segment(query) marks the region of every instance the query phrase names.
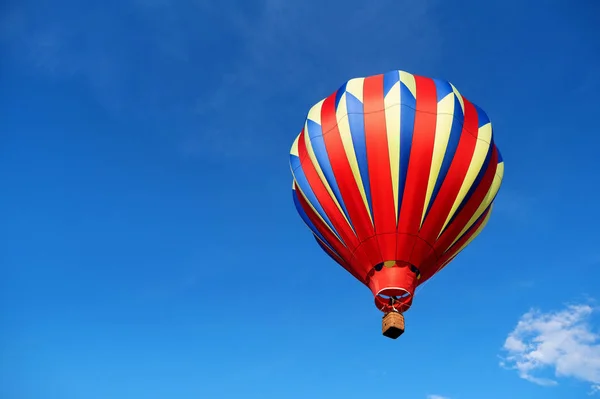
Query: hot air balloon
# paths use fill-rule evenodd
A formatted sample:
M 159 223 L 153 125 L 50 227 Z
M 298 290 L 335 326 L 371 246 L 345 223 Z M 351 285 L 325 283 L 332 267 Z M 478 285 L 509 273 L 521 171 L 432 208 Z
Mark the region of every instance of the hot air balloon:
M 489 219 L 493 203 L 502 182 L 504 165 L 500 153 L 494 142 L 491 122 L 484 111 L 461 95 L 451 83 L 396 70 L 384 74 L 351 79 L 330 95 L 313 106 L 308 113 L 302 130 L 291 146 L 290 162 L 293 178 L 293 198 L 297 211 L 324 252 L 371 290 L 376 306 L 383 312 L 382 333 L 395 340 L 404 332 L 404 313 L 411 307 L 416 289 L 445 267 L 482 231 Z

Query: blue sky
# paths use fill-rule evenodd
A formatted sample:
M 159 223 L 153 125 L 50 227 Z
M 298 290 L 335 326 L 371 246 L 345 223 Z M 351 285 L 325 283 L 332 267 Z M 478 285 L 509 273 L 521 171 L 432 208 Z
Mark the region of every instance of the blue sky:
M 3 4 L 0 23 L 1 138 L 0 317 L 0 396 L 7 399 L 333 398 L 402 397 L 414 399 L 569 399 L 586 397 L 600 386 L 600 318 L 596 309 L 600 293 L 600 248 L 598 244 L 598 93 L 600 89 L 600 33 L 595 25 L 600 6 L 591 0 L 569 5 L 567 1 L 463 1 L 460 6 L 439 0 L 410 1 L 219 1 L 111 0 L 95 2 L 25 0 Z M 310 106 L 353 77 L 379 73 L 394 69 L 449 80 L 490 115 L 507 170 L 493 216 L 482 236 L 419 292 L 407 317 L 407 331 L 397 342 L 380 337 L 380 312 L 373 306 L 371 293 L 322 253 L 296 213 L 292 202 L 288 152 Z

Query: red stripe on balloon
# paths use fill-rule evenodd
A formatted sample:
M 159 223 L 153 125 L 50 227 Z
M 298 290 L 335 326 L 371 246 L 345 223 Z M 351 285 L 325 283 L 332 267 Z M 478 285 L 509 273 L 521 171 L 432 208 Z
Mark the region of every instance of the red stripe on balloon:
M 308 200 L 304 196 L 298 188 L 296 188 L 298 201 L 311 222 L 314 224 L 317 229 L 323 236 L 329 245 L 342 257 L 347 260 L 351 258 L 351 251 L 341 242 L 337 236 L 330 231 L 330 230 L 317 214 L 313 210 L 309 204 Z
M 320 239 L 319 237 L 315 235 L 315 238 L 319 244 L 321 248 L 335 260 L 339 264 L 353 276 L 358 280 L 364 284 L 366 284 L 365 275 L 361 275 L 355 271 L 353 267 L 347 266 L 344 260 L 343 260 L 329 249 Z
M 463 236 L 451 247 L 449 251 L 442 255 L 438 263 L 438 268 L 429 273 L 424 273 L 423 275 L 421 284 L 441 270 L 445 263 L 447 263 L 451 260 L 458 254 L 458 250 L 474 235 L 483 223 L 491 209 L 490 206 L 482 215 L 476 223 L 471 227 L 467 233 Z
M 461 187 L 472 161 L 477 141 L 476 135 L 478 131 L 478 115 L 476 109 L 468 100 L 464 99 L 465 114 L 463 126 L 458 146 L 447 174 L 426 218 L 419 234 L 423 239 L 432 244 L 436 241 L 458 195 Z
M 373 216 L 379 249 L 383 260 L 395 260 L 396 244 L 396 235 L 385 233 L 396 233 L 396 220 L 389 152 L 385 114 L 384 91 L 384 74 L 365 78 L 363 94 L 364 102 L 364 119 L 369 178 L 370 182 Z
M 485 220 L 488 214 L 492 208 L 488 207 L 484 213 L 481 216 L 477 222 L 471 227 L 467 233 L 454 243 L 446 253 L 441 256 L 439 264 L 442 265 L 450 259 L 457 255 L 459 250 L 477 231 L 481 226 Z
M 337 252 L 338 256 L 323 245 L 322 248 L 327 251 L 330 255 L 339 260 L 340 265 L 346 269 L 358 279 L 364 282 L 364 275 L 360 276 L 362 268 L 358 268 L 354 265 L 358 262 L 363 262 L 367 259 L 359 259 L 358 256 L 363 255 L 363 254 L 359 252 L 355 254 L 357 257 L 355 257 L 348 248 L 346 248 L 326 226 L 312 209 L 304 197 L 301 192 L 299 192 L 298 199 L 301 206 L 311 221 L 327 241 L 330 246 Z M 316 236 L 317 240 L 320 239 Z
M 298 141 L 298 151 L 303 171 L 309 184 L 325 213 L 329 218 L 336 231 L 340 236 L 346 246 L 353 248 L 359 245 L 359 241 L 345 219 L 343 215 L 331 197 L 325 186 L 321 180 L 316 170 L 309 157 L 305 141 L 305 131 L 303 130 Z
M 471 219 L 485 198 L 493 182 L 495 174 L 497 170 L 498 153 L 494 145 L 492 156 L 485 172 L 477 187 L 465 205 L 456 217 L 447 227 L 434 246 L 437 253 L 441 254 L 445 252 Z
M 381 262 L 381 255 L 378 248 L 370 242 L 366 242 L 366 239 L 374 235 L 374 230 L 367 210 L 363 203 L 358 184 L 354 178 L 350 164 L 345 151 L 337 123 L 335 103 L 336 94 L 334 93 L 323 102 L 321 113 L 322 129 L 324 133 L 324 142 L 336 181 L 353 227 L 365 251 L 374 265 Z
M 437 110 L 436 86 L 433 80 L 425 77 L 415 76 L 416 86 L 416 109 L 410 158 L 398 225 L 397 232 L 412 235 L 418 235 L 426 194 L 434 147 Z M 398 260 L 409 261 L 414 246 L 414 240 L 408 239 L 409 236 L 400 236 L 398 242 L 396 255 Z M 410 241 L 413 245 L 407 245 Z

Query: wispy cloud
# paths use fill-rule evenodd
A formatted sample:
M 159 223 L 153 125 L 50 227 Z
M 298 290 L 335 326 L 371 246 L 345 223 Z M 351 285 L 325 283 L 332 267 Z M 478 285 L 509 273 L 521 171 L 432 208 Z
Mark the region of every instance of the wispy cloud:
M 520 280 L 513 282 L 513 286 L 518 289 L 527 290 L 533 288 L 535 285 L 535 281 L 531 280 Z
M 261 158 L 271 151 L 281 152 L 298 132 L 308 108 L 348 79 L 398 68 L 426 75 L 440 60 L 445 38 L 438 31 L 443 14 L 437 11 L 439 0 L 408 2 L 385 0 L 373 4 L 355 1 L 345 2 L 293 2 L 270 0 L 255 3 L 231 0 L 216 3 L 191 1 L 169 2 L 162 0 L 127 0 L 116 6 L 103 3 L 90 7 L 28 7 L 26 2 L 17 4 L 0 18 L 0 43 L 8 59 L 45 78 L 66 80 L 85 86 L 110 113 L 125 117 L 141 119 L 151 124 L 163 121 L 169 128 L 169 137 L 184 155 Z M 388 17 L 396 13 L 397 22 Z
M 598 391 L 600 384 L 600 335 L 592 330 L 590 321 L 594 308 L 586 304 L 568 306 L 562 310 L 553 312 L 543 313 L 538 310 L 531 310 L 522 316 L 514 330 L 506 338 L 503 348 L 504 354 L 500 366 L 516 370 L 521 378 L 542 386 L 553 386 L 558 384 L 557 378 L 570 377 L 589 383 L 592 387 L 592 391 Z M 543 372 L 548 370 L 553 371 L 554 376 L 540 376 Z
M 42 7 L 28 7 L 24 5 L 9 10 L 3 14 L 0 20 L 0 39 L 5 57 L 11 57 L 18 63 L 43 78 L 66 79 L 82 82 L 92 90 L 99 99 L 112 107 L 119 107 L 118 102 L 123 99 L 119 90 L 125 77 L 123 67 L 120 63 L 120 53 L 111 45 L 109 24 L 110 16 L 97 11 L 84 10 L 75 17 L 55 18 L 43 16 L 47 10 Z
M 427 399 L 449 399 L 448 397 L 435 394 L 432 394 L 427 396 Z
M 197 97 L 195 109 L 198 115 L 219 122 L 204 131 L 190 132 L 186 152 L 193 153 L 204 148 L 192 143 L 203 142 L 224 130 L 230 132 L 235 141 L 244 142 L 249 137 L 263 148 L 281 143 L 289 144 L 290 139 L 301 127 L 302 120 L 311 105 L 330 93 L 344 81 L 355 76 L 383 72 L 390 69 L 415 67 L 419 63 L 436 63 L 443 35 L 437 35 L 435 0 L 402 5 L 390 0 L 375 4 L 320 3 L 316 13 L 313 2 L 292 3 L 280 0 L 265 0 L 259 9 L 251 13 L 239 10 L 228 10 L 228 17 L 234 36 L 243 38 L 241 47 L 234 50 L 235 58 L 215 80 L 219 83 Z M 401 8 L 403 23 L 383 25 L 378 22 L 394 8 Z M 262 131 L 282 131 L 282 134 L 265 140 Z
M 541 207 L 542 203 L 541 198 L 536 197 L 529 192 L 524 190 L 517 190 L 506 187 L 502 187 L 497 198 L 494 203 L 494 211 L 503 215 L 513 221 L 518 221 L 524 224 L 529 224 L 532 219 L 540 219 L 540 215 L 545 208 Z
M 368 370 L 368 374 L 371 376 L 378 377 L 385 377 L 387 374 L 388 376 L 388 371 L 386 370 L 374 368 Z

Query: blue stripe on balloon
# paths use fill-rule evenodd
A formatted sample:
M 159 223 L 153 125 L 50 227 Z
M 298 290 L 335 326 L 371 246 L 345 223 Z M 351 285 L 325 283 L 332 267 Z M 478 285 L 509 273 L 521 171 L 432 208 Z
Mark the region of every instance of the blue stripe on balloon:
M 395 84 L 397 84 L 400 80 L 400 78 L 399 71 L 391 71 L 384 74 L 384 98 L 388 94 Z
M 400 89 L 401 93 L 401 106 L 399 110 L 400 114 L 400 153 L 398 191 L 398 208 L 397 213 L 399 216 L 401 207 L 408 170 L 414 130 L 414 125 L 416 109 L 416 99 L 405 84 L 401 83 Z
M 364 124 L 363 105 L 361 101 L 350 93 L 347 93 L 346 98 L 349 125 L 354 149 L 356 156 L 359 170 L 370 211 L 373 214 L 371 195 L 370 182 L 368 170 L 368 164 L 366 146 L 366 140 Z
M 301 166 L 300 158 L 294 155 L 290 155 L 290 162 L 294 175 L 297 184 L 308 201 L 316 211 L 339 239 L 343 242 L 318 200 L 307 179 Z
M 455 95 L 454 102 L 454 113 L 448 143 L 439 173 L 437 177 L 433 192 L 426 212 L 426 216 L 434 203 L 452 163 L 459 144 L 462 132 L 464 117 L 458 98 Z
M 304 210 L 299 200 L 297 190 L 293 190 L 293 198 L 296 209 L 299 214 L 303 220 L 313 232 L 316 235 L 321 239 L 323 243 L 325 243 L 330 250 L 337 254 L 337 252 L 333 249 L 331 245 L 325 238 L 310 219 L 306 212 Z
M 308 134 L 316 159 L 320 167 L 327 182 L 331 188 L 347 219 L 350 221 L 349 215 L 345 205 L 331 165 L 324 140 L 321 126 L 317 123 L 311 120 L 307 120 L 307 129 L 306 133 Z

